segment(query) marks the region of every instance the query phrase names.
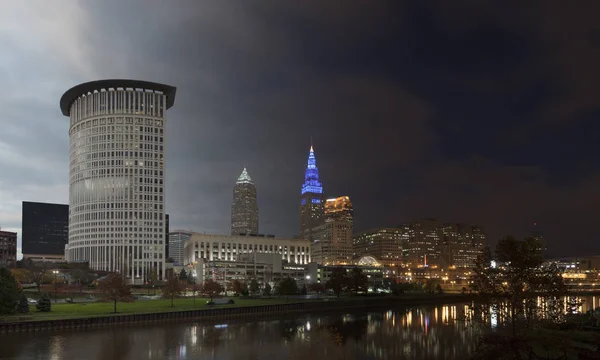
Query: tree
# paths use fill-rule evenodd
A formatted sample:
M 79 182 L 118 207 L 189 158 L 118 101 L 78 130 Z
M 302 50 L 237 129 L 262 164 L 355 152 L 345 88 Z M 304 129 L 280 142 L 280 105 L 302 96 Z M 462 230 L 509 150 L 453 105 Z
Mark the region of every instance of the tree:
M 289 277 L 284 277 L 286 278 L 282 279 L 278 285 L 277 293 L 280 295 L 285 295 L 287 300 L 289 295 L 294 295 L 298 292 L 298 288 L 295 280 Z
M 436 293 L 441 294 L 443 294 L 443 290 L 440 283 L 438 282 L 436 285 Z
M 29 283 L 31 280 L 30 272 L 28 270 L 21 268 L 12 268 L 10 270 L 17 283 L 21 284 L 24 283 Z
M 132 302 L 133 299 L 130 286 L 129 286 L 121 275 L 117 273 L 111 273 L 103 280 L 99 284 L 98 289 L 100 293 L 101 299 L 109 301 L 113 301 L 114 305 L 113 313 L 117 313 L 117 302 Z
M 307 295 L 308 291 L 306 285 L 307 284 L 303 284 L 302 289 L 301 287 L 300 294 L 303 295 Z
M 542 245 L 537 239 L 529 238 L 519 240 L 509 236 L 499 241 L 495 250 L 495 256 L 498 266 L 491 266 L 492 255 L 490 250 L 486 249 L 475 265 L 471 288 L 476 293 L 478 298 L 474 307 L 474 318 L 487 321 L 494 316 L 499 323 L 505 324 L 508 331 L 497 331 L 493 334 L 487 334 L 483 337 L 480 349 L 484 358 L 490 358 L 492 354 L 509 353 L 514 359 L 529 358 L 540 358 L 534 353 L 542 346 L 547 351 L 551 348 L 565 350 L 560 339 L 567 336 L 553 333 L 547 326 L 564 322 L 565 317 L 563 296 L 567 293 L 563 279 L 556 266 L 543 264 Z M 544 344 L 540 343 L 540 334 L 544 334 Z
M 326 284 L 327 289 L 331 289 L 339 299 L 341 292 L 347 288 L 348 280 L 348 276 L 346 270 L 343 268 L 333 268 L 331 271 L 330 277 Z
M 50 312 L 51 310 L 51 302 L 50 298 L 47 293 L 43 293 L 41 297 L 38 301 L 36 305 L 36 309 L 40 312 Z
M 270 297 L 272 292 L 272 290 L 271 285 L 267 282 L 264 287 L 263 292 L 264 296 L 266 296 Z
M 254 295 L 254 294 L 258 293 L 260 289 L 259 290 L 259 285 L 256 279 L 252 279 L 250 283 L 250 294 Z
M 163 297 L 171 299 L 171 307 L 175 306 L 174 305 L 174 298 L 181 295 L 182 290 L 182 285 L 179 279 L 174 276 L 169 277 L 162 290 Z M 186 277 L 187 279 L 187 274 Z
M 179 280 L 183 281 L 187 281 L 188 280 L 188 276 L 184 268 L 182 268 L 179 274 Z
M 360 291 L 366 291 L 368 288 L 368 280 L 367 276 L 363 273 L 361 268 L 354 267 L 351 272 L 348 280 L 351 288 L 356 295 Z
M 212 303 L 213 299 L 213 298 L 217 296 L 224 291 L 223 286 L 220 284 L 211 279 L 210 279 L 206 281 L 205 282 L 202 288 L 202 293 L 209 298 Z
M 317 297 L 319 300 L 321 292 L 322 293 L 325 292 L 326 289 L 324 284 L 320 283 L 311 283 L 309 286 L 310 290 L 316 293 L 317 293 Z
M 11 272 L 8 268 L 2 267 L 0 270 L 0 314 L 13 314 L 16 310 L 20 295 L 21 292 L 18 284 Z
M 43 262 L 35 262 L 30 259 L 24 259 L 24 265 L 29 273 L 29 277 L 31 281 L 35 284 L 39 295 L 41 293 L 41 287 L 49 278 L 47 272 L 50 268 L 50 264 Z
M 19 300 L 18 305 L 17 311 L 22 314 L 30 313 L 29 312 L 29 306 L 28 301 L 25 295 L 25 294 L 22 293 Z
M 247 288 L 246 284 L 237 279 L 236 279 L 229 283 L 230 285 L 230 290 L 237 296 L 238 296 Z

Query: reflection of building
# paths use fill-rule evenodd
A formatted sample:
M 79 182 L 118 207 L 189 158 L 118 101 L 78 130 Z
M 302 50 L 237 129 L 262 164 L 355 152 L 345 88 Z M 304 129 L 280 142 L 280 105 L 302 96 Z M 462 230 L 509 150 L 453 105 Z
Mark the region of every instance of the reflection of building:
M 254 279 L 260 284 L 271 283 L 272 285 L 278 283 L 285 277 L 289 277 L 295 280 L 300 287 L 305 283 L 306 265 L 290 264 L 284 261 L 278 254 L 270 253 L 252 253 L 242 255 L 235 261 L 216 260 L 208 261 L 201 259 L 194 265 L 196 277 L 198 283 L 211 279 L 221 284 L 226 288 L 228 284 L 234 280 L 239 280 L 247 283 Z
M 169 234 L 169 257 L 173 259 L 175 265 L 183 265 L 184 261 L 184 247 L 185 243 L 191 236 L 191 232 L 183 230 L 175 230 Z
M 306 264 L 310 262 L 310 244 L 308 240 L 300 239 L 287 239 L 277 238 L 268 235 L 242 236 L 212 235 L 196 233 L 192 233 L 190 239 L 185 242 L 184 249 L 184 264 L 192 264 L 196 262 L 200 259 L 211 261 L 215 260 L 236 261 L 240 255 L 254 253 L 270 253 L 279 254 L 283 260 L 289 263 Z
M 233 190 L 233 198 L 231 212 L 231 235 L 250 234 L 258 234 L 259 220 L 259 215 L 257 201 L 257 190 L 245 167 L 238 178 Z
M 65 252 L 65 247 L 68 240 L 69 205 L 32 202 L 23 201 L 22 206 L 22 250 L 24 258 L 30 258 L 34 260 L 59 261 L 64 260 Z
M 176 87 L 149 82 L 132 80 L 101 80 L 78 85 L 65 92 L 60 101 L 62 114 L 70 118 L 69 238 L 65 253 L 67 261 L 89 260 L 90 269 L 120 272 L 133 282 L 142 283 L 155 274 L 162 280 L 165 269 L 165 132 L 166 110 L 174 105 Z
M 319 175 L 313 148 L 311 145 L 305 174 L 305 181 L 302 187 L 300 202 L 300 232 L 299 236 L 304 239 L 313 240 L 313 232 L 315 228 L 323 224 L 324 220 L 323 187 L 319 179 Z
M 408 227 L 403 226 L 396 228 L 380 228 L 361 233 L 353 239 L 354 257 L 359 257 L 369 255 L 374 256 L 382 264 L 386 266 L 399 266 L 404 263 L 403 254 L 403 245 L 409 238 L 409 234 Z
M 325 220 L 323 224 L 313 229 L 313 241 L 311 247 L 311 255 L 312 261 L 325 265 L 342 264 L 351 264 L 352 254 L 353 209 L 352 204 L 348 196 L 335 198 L 326 200 L 324 210 L 324 214 Z
M 0 231 L 0 267 L 11 267 L 15 266 L 17 258 L 17 233 L 13 232 L 4 231 Z
M 355 268 L 359 268 L 367 277 L 369 287 L 378 287 L 383 285 L 384 272 L 384 268 L 380 266 L 369 266 L 347 265 L 341 265 L 329 266 L 321 265 L 314 262 L 308 264 L 308 271 L 307 276 L 310 276 L 309 280 L 313 283 L 318 282 L 324 284 L 329 280 L 333 269 L 338 268 L 343 268 L 349 273 Z

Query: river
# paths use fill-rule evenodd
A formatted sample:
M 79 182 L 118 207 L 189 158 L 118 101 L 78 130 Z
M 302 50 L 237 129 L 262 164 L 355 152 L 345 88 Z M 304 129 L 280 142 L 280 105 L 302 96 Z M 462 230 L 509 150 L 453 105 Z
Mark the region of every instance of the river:
M 18 333 L 0 335 L 0 359 L 22 360 L 37 359 L 63 360 L 78 359 L 116 360 L 135 359 L 196 359 L 207 360 L 246 359 L 250 360 L 303 359 L 317 360 L 354 359 L 464 359 L 475 350 L 480 327 L 456 320 L 469 311 L 467 304 L 453 304 L 361 313 L 307 314 L 256 320 L 231 320 L 224 323 L 197 321 L 128 326 L 81 331 Z M 599 306 L 599 298 L 587 297 L 581 311 Z

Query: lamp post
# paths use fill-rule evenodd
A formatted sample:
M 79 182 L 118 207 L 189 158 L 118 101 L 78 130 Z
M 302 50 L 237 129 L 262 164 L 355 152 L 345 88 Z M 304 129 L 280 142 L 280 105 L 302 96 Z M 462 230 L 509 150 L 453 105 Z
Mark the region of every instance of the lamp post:
M 54 298 L 56 304 L 57 302 L 57 274 L 60 272 L 56 270 L 53 270 L 54 276 Z

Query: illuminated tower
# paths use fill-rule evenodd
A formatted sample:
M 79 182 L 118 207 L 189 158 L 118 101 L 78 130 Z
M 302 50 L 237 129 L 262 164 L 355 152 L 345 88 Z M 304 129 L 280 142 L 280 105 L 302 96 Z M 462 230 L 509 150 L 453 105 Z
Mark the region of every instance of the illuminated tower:
M 232 235 L 238 235 L 242 234 L 246 235 L 253 234 L 258 234 L 259 215 L 257 201 L 257 190 L 245 167 L 238 178 L 233 190 L 233 198 L 231 216 L 231 231 Z
M 313 240 L 313 232 L 316 227 L 324 223 L 324 218 L 323 189 L 322 184 L 319 180 L 319 175 L 314 152 L 313 147 L 311 146 L 308 159 L 307 166 L 305 173 L 305 181 L 302 186 L 300 202 L 300 237 L 309 240 Z

